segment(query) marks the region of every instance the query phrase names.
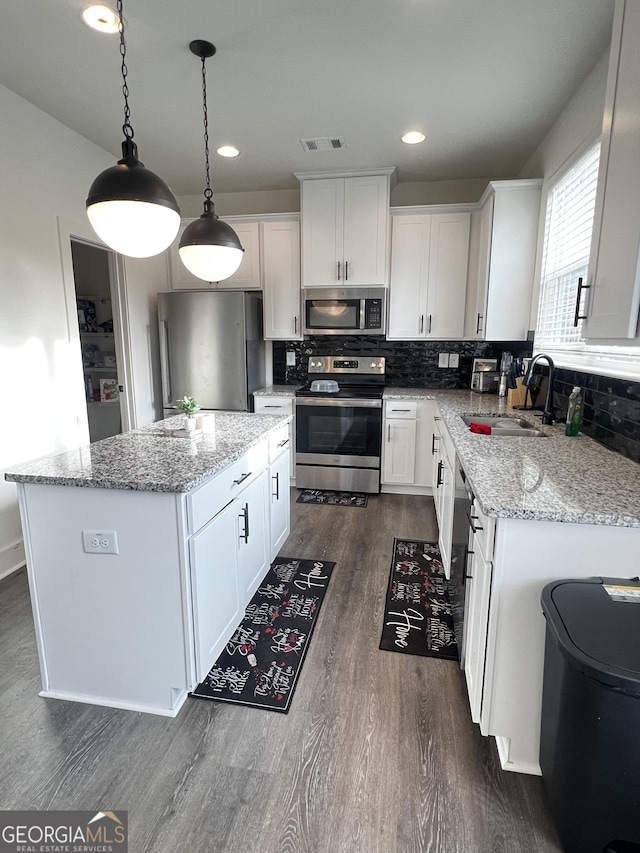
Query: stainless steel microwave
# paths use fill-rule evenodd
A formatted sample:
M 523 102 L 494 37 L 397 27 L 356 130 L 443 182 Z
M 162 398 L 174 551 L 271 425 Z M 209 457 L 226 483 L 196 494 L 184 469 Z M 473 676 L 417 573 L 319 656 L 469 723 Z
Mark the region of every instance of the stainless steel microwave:
M 310 335 L 341 335 L 384 335 L 386 328 L 386 307 L 387 293 L 385 287 L 355 288 L 308 288 L 303 290 L 304 322 L 304 333 Z

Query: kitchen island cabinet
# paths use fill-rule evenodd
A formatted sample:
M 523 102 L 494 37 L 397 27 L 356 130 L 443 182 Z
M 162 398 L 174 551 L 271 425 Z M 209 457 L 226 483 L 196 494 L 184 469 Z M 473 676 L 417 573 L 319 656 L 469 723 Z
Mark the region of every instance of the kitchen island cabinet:
M 468 564 L 463 657 L 472 717 L 480 726 L 482 734 L 494 736 L 503 769 L 539 774 L 539 747 L 545 630 L 540 600 L 543 587 L 553 580 L 594 576 L 635 577 L 638 573 L 636 556 L 640 548 L 640 466 L 606 449 L 585 436 L 565 437 L 563 425 L 540 428 L 546 436 L 531 438 L 471 434 L 461 414 L 511 414 L 505 401 L 463 392 L 433 392 L 440 414 L 439 426 L 445 428 L 475 498 L 469 548 L 473 553 Z M 536 421 L 532 413 L 523 417 Z
M 288 438 L 288 416 L 216 412 L 216 431 L 198 441 L 169 437 L 167 432 L 180 426 L 181 418 L 172 418 L 155 425 L 25 465 L 4 476 L 17 482 L 44 696 L 174 716 L 197 683 L 202 680 L 235 629 L 245 607 L 268 568 L 272 550 L 269 491 L 271 460 L 278 465 L 279 476 L 288 478 L 288 452 L 270 455 L 270 445 L 276 447 Z M 279 509 L 278 542 L 287 537 L 288 520 Z

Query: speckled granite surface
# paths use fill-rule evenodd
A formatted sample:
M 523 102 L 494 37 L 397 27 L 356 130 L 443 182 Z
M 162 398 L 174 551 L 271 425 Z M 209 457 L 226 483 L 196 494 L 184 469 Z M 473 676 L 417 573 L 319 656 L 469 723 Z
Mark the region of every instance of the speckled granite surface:
M 386 387 L 383 395 L 383 399 L 388 400 L 414 400 L 435 399 L 437 391 L 424 389 L 412 388 L 392 388 Z
M 254 392 L 254 395 L 259 396 L 274 396 L 295 397 L 295 392 L 301 385 L 272 385 L 258 390 Z
M 165 492 L 186 492 L 201 484 L 231 464 L 270 432 L 292 420 L 290 415 L 269 415 L 232 412 L 215 412 L 215 434 L 205 434 L 198 440 L 168 437 L 171 430 L 182 428 L 182 416 L 174 416 L 141 429 L 103 440 L 78 449 L 46 457 L 17 467 L 5 474 L 5 480 L 55 485 Z
M 620 526 L 640 527 L 640 466 L 620 455 L 608 450 L 586 436 L 565 437 L 563 424 L 542 427 L 536 413 L 514 411 L 496 395 L 476 394 L 466 391 L 434 391 L 426 394 L 436 401 L 455 445 L 457 455 L 483 511 L 490 516 Z M 546 437 L 531 438 L 472 434 L 459 416 L 466 413 L 515 415 L 526 419 L 546 433 Z

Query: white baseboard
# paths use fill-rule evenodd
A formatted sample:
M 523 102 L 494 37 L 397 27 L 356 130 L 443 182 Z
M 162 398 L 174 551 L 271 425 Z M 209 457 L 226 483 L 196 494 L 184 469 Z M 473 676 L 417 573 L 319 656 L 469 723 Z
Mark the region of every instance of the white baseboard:
M 152 714 L 174 718 L 177 715 L 188 695 L 187 690 L 178 690 L 174 696 L 175 704 L 173 708 L 166 708 L 146 705 L 134 702 L 112 700 L 101 697 L 62 691 L 51 691 L 43 690 L 38 694 L 42 697 L 82 703 Z
M 503 770 L 541 776 L 542 772 L 538 762 L 520 762 L 511 760 L 510 755 L 510 738 L 496 736 L 495 740 L 500 760 L 501 766 Z
M 5 547 L 0 550 L 0 580 L 23 567 L 26 564 L 23 540 L 19 540 Z
M 388 484 L 381 483 L 381 493 L 401 494 L 422 495 L 433 496 L 433 487 L 428 486 L 410 485 Z

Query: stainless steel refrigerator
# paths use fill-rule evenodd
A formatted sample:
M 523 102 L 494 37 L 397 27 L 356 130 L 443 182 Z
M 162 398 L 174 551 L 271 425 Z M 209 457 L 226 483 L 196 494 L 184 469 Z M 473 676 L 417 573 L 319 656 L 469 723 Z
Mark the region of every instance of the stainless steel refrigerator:
M 177 413 L 170 408 L 176 400 L 186 395 L 194 396 L 202 410 L 224 410 L 251 411 L 253 407 L 252 392 L 265 385 L 265 348 L 262 330 L 262 293 L 242 291 L 217 290 L 213 291 L 173 291 L 158 293 L 158 310 L 163 406 L 165 416 Z

